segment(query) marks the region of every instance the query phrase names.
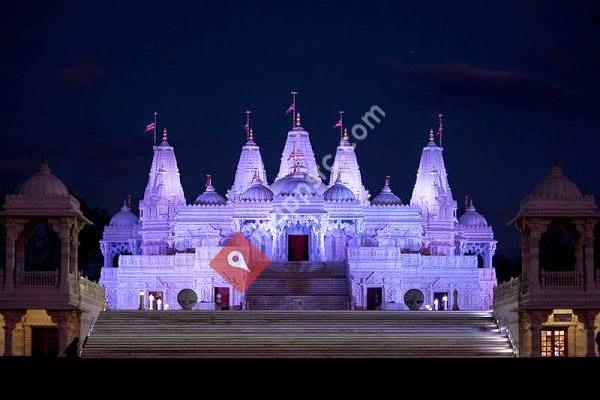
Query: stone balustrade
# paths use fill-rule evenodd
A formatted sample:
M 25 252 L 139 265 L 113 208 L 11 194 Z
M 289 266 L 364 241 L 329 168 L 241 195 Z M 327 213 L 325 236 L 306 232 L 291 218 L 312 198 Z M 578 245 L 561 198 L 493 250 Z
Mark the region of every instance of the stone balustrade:
M 520 278 L 512 278 L 507 282 L 505 282 L 499 285 L 494 288 L 494 299 L 495 303 L 510 301 L 519 295 L 520 287 Z
M 105 298 L 105 293 L 103 288 L 98 284 L 87 279 L 83 277 L 79 279 L 79 287 L 81 296 L 84 296 L 95 300 L 100 302 L 104 302 Z
M 420 254 L 409 254 L 403 253 L 401 248 L 393 247 L 361 247 L 357 248 L 348 248 L 348 262 L 364 262 L 383 261 L 400 263 L 407 266 L 419 266 L 425 268 L 432 267 L 455 268 L 477 268 L 477 258 L 474 256 L 424 256 Z
M 58 287 L 59 280 L 58 279 L 59 275 L 59 271 L 24 271 L 16 274 L 15 287 L 40 287 L 49 288 Z
M 542 279 L 542 288 L 583 288 L 584 282 L 583 274 L 574 271 L 560 272 L 550 272 L 542 271 L 541 277 Z

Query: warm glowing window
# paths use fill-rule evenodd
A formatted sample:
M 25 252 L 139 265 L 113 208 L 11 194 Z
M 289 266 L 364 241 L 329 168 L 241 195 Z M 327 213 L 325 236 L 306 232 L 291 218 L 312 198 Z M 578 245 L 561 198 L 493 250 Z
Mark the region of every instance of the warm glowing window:
M 542 330 L 541 335 L 541 357 L 565 357 L 568 355 L 567 346 L 567 333 L 566 329 L 559 328 L 561 329 L 546 329 Z

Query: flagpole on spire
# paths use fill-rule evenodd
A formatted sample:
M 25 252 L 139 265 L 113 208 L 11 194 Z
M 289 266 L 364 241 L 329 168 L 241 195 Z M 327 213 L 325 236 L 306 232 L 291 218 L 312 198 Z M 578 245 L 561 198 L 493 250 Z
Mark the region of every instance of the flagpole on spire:
M 157 128 L 157 114 L 158 114 L 155 110 L 154 115 L 154 146 L 156 146 L 156 142 Z
M 334 128 L 339 128 L 340 130 L 340 137 L 343 141 L 344 136 L 343 117 L 344 111 L 339 110 L 339 118 L 338 122 L 334 125 Z
M 443 119 L 443 114 L 439 113 L 441 114 L 438 114 L 438 119 L 439 123 L 438 128 L 438 133 L 440 141 L 440 147 L 442 146 L 443 134 L 443 122 L 442 117 Z
M 292 115 L 292 129 L 294 128 L 296 120 L 296 95 L 299 93 L 295 91 L 291 91 L 290 93 L 292 97 L 292 103 L 288 109 L 286 113 L 289 114 L 291 111 Z
M 253 140 L 253 134 L 251 126 L 250 118 L 251 112 L 252 111 L 248 110 L 246 112 L 245 110 L 246 118 L 246 122 L 244 127 L 248 142 L 252 142 Z

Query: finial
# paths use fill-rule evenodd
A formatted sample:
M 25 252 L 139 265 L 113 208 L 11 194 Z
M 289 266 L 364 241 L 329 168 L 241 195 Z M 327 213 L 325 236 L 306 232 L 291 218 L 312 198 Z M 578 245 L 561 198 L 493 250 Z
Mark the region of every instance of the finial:
M 559 167 L 559 162 L 558 157 L 555 151 L 553 151 L 553 167 Z
M 390 185 L 391 180 L 391 176 L 390 175 L 386 175 L 385 178 L 384 182 L 384 186 L 389 187 Z
M 131 205 L 132 193 L 128 194 L 124 201 L 124 205 L 128 208 L 131 209 Z
M 163 130 L 162 140 L 165 142 L 166 142 L 168 137 L 167 130 L 165 127 Z
M 438 114 L 438 123 L 439 121 L 438 128 L 438 134 L 440 142 L 440 146 L 442 146 L 443 134 L 443 114 L 439 113 L 441 114 Z
M 342 139 L 343 141 L 347 141 L 349 140 L 349 136 L 348 133 L 347 128 L 344 128 L 343 130 Z
M 50 169 L 48 163 L 48 159 L 47 152 L 44 152 L 42 156 L 42 161 L 39 168 L 39 172 L 45 173 L 49 173 L 50 171 Z
M 429 140 L 430 142 L 434 142 L 435 135 L 434 134 L 434 130 L 432 129 L 430 129 L 429 134 Z
M 301 123 L 300 112 L 297 112 L 296 115 L 296 127 L 300 127 L 301 125 Z
M 206 184 L 205 186 L 207 190 L 210 188 L 212 188 L 212 178 L 211 174 L 207 174 L 206 177 Z

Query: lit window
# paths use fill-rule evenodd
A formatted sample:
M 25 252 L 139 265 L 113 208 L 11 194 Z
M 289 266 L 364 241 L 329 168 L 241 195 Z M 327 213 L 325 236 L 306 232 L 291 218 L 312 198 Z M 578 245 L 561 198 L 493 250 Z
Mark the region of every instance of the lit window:
M 562 328 L 557 329 L 545 329 L 541 331 L 541 357 L 567 357 L 567 342 L 566 329 Z

